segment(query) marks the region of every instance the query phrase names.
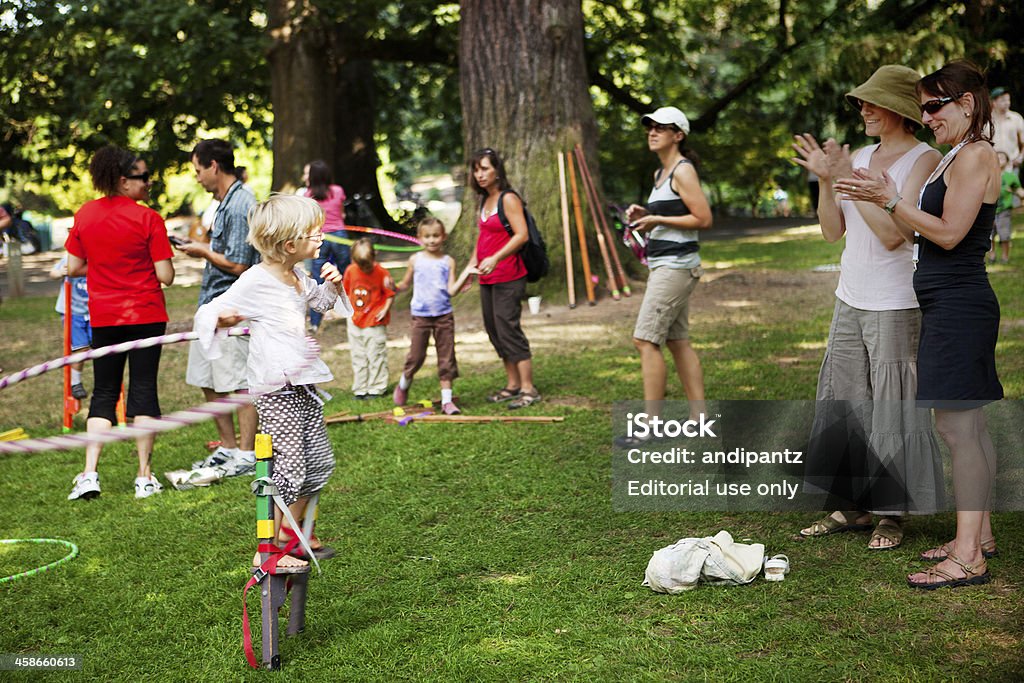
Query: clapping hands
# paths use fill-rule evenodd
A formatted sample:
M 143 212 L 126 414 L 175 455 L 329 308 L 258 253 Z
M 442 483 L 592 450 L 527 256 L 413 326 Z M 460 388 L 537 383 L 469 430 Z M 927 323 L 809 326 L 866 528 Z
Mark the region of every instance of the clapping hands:
M 794 135 L 795 141 L 791 147 L 799 154 L 792 160 L 816 175 L 821 179 L 827 181 L 833 178 L 852 175 L 852 164 L 848 145 L 839 145 L 833 137 L 828 139 L 821 145 L 810 133 Z

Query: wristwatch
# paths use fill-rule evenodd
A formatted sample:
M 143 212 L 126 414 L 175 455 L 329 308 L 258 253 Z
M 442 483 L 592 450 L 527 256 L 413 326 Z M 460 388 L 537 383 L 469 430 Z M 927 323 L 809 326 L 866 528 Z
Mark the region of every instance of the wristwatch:
M 890 200 L 883 207 L 885 211 L 889 214 L 893 214 L 895 210 L 896 206 L 903 198 L 898 194 Z

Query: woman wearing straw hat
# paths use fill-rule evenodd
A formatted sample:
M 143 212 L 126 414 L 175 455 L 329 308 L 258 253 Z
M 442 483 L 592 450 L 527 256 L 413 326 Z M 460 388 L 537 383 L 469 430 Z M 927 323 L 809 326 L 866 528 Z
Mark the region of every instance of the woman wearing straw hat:
M 889 207 L 900 231 L 915 243 L 914 287 L 923 312 L 919 359 L 918 402 L 933 408 L 936 428 L 950 450 L 956 507 L 956 537 L 951 541 L 922 554 L 921 558 L 939 563 L 929 569 L 907 576 L 910 587 L 926 590 L 988 583 L 991 579 L 985 559 L 997 555 L 990 514 L 997 459 L 982 407 L 1004 397 L 994 361 L 1000 321 L 1000 307 L 983 264 L 1000 192 L 1000 171 L 992 140 L 992 110 L 984 74 L 970 62 L 954 61 L 921 79 L 917 87 L 923 119 L 940 145 L 952 145 L 916 197 L 903 198 L 889 177 L 861 167 L 835 181 L 836 189 L 851 199 Z
M 807 538 L 847 531 L 872 529 L 872 509 L 880 514 L 867 547 L 874 550 L 894 549 L 903 541 L 902 516 L 906 511 L 931 512 L 938 508 L 942 479 L 939 455 L 928 412 L 915 406 L 916 360 L 921 316 L 912 283 L 912 247 L 896 228 L 889 208 L 833 197 L 833 179 L 851 174 L 852 167 L 865 167 L 892 177 L 903 195 L 916 194 L 939 161 L 939 153 L 913 136 L 921 124 L 916 88 L 918 72 L 899 65 L 884 65 L 845 97 L 861 114 L 867 135 L 880 140 L 853 153 L 830 138 L 821 147 L 811 134 L 796 135 L 793 147 L 799 155 L 794 161 L 820 177 L 818 211 L 823 238 L 830 243 L 846 237 L 832 323 L 817 386 L 817 406 L 805 477 L 810 489 L 830 493 L 829 505 L 844 503 L 855 509 L 837 510 L 800 531 Z

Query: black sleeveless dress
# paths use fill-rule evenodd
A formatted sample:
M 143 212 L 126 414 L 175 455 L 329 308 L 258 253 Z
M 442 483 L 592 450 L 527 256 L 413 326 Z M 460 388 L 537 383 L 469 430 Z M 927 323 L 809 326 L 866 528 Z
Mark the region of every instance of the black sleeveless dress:
M 983 203 L 967 235 L 953 249 L 946 250 L 923 237 L 918 236 L 919 258 L 913 281 L 922 316 L 918 360 L 918 401 L 934 408 L 960 410 L 975 408 L 1003 398 L 1003 388 L 996 373 L 995 353 L 1000 317 L 999 303 L 988 279 L 984 263 L 995 215 L 995 203 Z M 922 211 L 941 217 L 947 187 L 941 175 L 926 187 L 921 202 Z

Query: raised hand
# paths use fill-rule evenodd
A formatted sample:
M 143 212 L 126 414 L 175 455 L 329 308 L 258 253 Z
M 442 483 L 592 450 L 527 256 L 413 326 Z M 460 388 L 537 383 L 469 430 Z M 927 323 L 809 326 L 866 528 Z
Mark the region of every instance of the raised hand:
M 342 275 L 334 264 L 327 262 L 323 264 L 321 271 L 321 276 L 323 280 L 329 282 L 334 285 L 338 292 L 340 293 L 342 289 Z
M 833 178 L 848 177 L 852 175 L 853 171 L 852 162 L 849 145 L 847 144 L 841 146 L 836 142 L 834 138 L 830 138 L 824 142 L 823 148 L 827 156 L 829 167 L 829 176 Z
M 792 147 L 800 156 L 793 158 L 794 163 L 802 166 L 822 179 L 827 179 L 831 177 L 830 168 L 826 153 L 810 133 L 795 135 Z

